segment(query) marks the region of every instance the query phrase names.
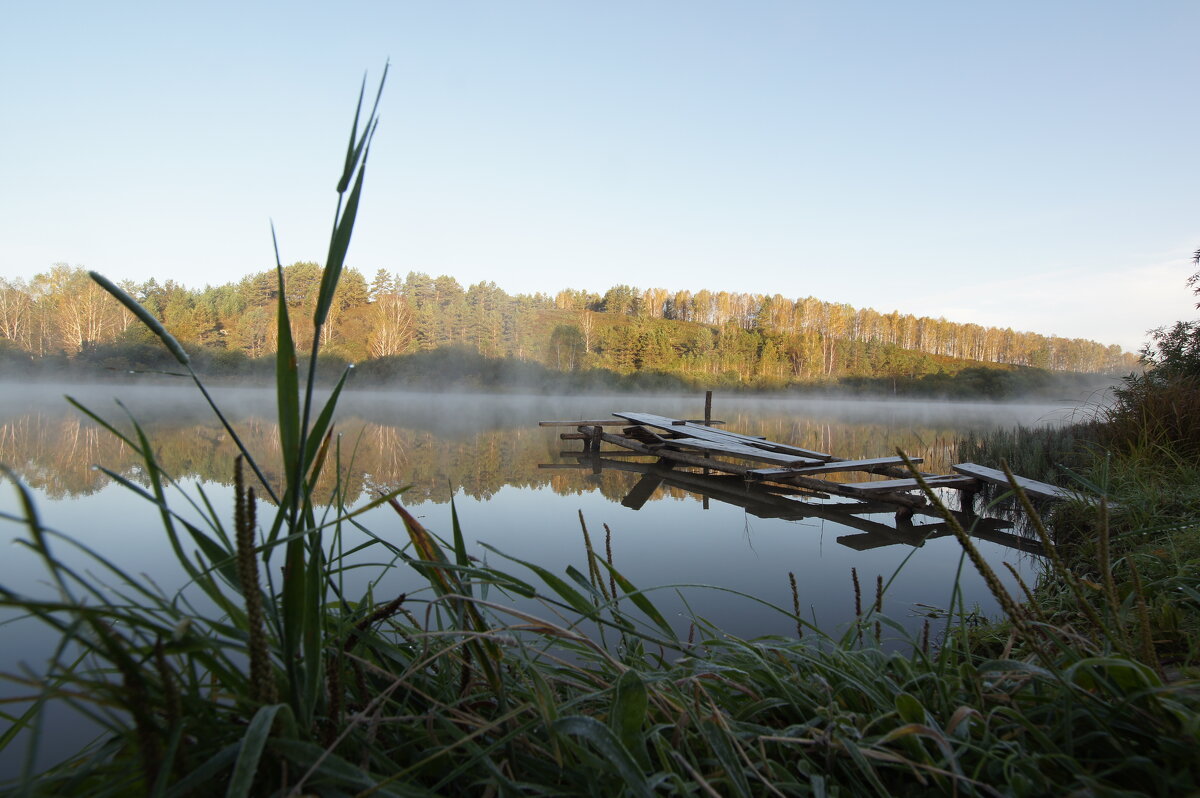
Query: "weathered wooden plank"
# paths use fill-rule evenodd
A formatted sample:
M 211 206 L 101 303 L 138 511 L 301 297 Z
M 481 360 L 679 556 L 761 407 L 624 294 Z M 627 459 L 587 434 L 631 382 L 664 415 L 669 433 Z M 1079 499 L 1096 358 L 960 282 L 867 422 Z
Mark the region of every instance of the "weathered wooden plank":
M 899 457 L 882 457 L 869 459 L 833 461 L 795 468 L 756 469 L 747 473 L 751 478 L 770 479 L 778 477 L 784 477 L 790 474 L 813 474 L 852 471 L 870 471 L 877 467 L 898 465 L 903 463 L 903 459 Z M 911 462 L 915 464 L 923 462 L 922 458 L 909 458 Z
M 699 430 L 695 437 L 710 435 L 717 439 L 722 440 L 731 438 L 748 441 L 759 442 L 766 441 L 760 436 L 752 436 L 721 429 L 717 429 L 687 420 L 676 419 L 655 414 L 635 412 L 614 412 L 613 415 L 641 425 L 653 427 L 673 432 L 691 435 Z
M 920 487 L 917 479 L 896 479 L 882 481 L 855 483 L 843 483 L 839 486 L 855 493 L 881 493 L 911 491 Z M 924 478 L 924 482 L 930 487 L 968 488 L 977 485 L 977 481 L 973 477 L 963 476 L 946 476 L 932 475 Z
M 1072 498 L 1074 494 L 1062 488 L 1028 478 L 1014 475 L 1014 479 L 1021 488 L 1028 494 L 1042 498 L 1061 500 Z M 965 463 L 951 466 L 953 471 L 1011 489 L 1008 478 L 1003 471 L 972 463 Z
M 564 457 L 572 457 L 581 456 L 590 457 L 594 456 L 607 457 L 636 457 L 638 458 L 656 455 L 630 451 L 622 449 L 620 450 L 603 450 L 593 453 L 587 449 L 581 450 L 576 449 L 574 450 L 560 450 L 557 456 Z
M 617 412 L 613 415 L 647 426 L 670 431 L 679 434 L 711 441 L 732 441 L 759 448 L 824 461 L 832 459 L 831 455 L 813 451 L 790 445 L 768 440 L 760 436 L 750 436 L 693 423 L 647 413 Z
M 545 420 L 537 422 L 540 427 L 569 426 L 623 426 L 628 425 L 628 421 L 623 419 L 585 419 L 583 420 Z M 696 419 L 689 419 L 684 422 L 690 424 L 703 424 L 702 420 Z M 708 424 L 715 425 L 724 425 L 726 422 L 722 420 L 711 420 Z
M 540 427 L 563 426 L 569 426 L 573 427 L 582 426 L 624 426 L 629 422 L 619 419 L 602 419 L 596 420 L 560 421 L 558 420 L 538 421 Z
M 713 452 L 740 458 L 756 460 L 764 462 L 797 465 L 813 464 L 820 461 L 809 458 L 769 451 L 731 441 L 704 440 L 697 438 L 666 439 L 663 445 L 670 447 Z

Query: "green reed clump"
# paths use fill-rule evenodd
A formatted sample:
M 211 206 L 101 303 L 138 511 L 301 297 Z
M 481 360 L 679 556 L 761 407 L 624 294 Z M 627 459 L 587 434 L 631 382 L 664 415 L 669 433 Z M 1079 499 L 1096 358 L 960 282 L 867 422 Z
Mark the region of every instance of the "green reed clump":
M 1064 502 L 1047 509 L 1058 555 L 1089 590 L 1103 590 L 1108 611 L 1105 621 L 1128 634 L 1127 651 L 1136 639 L 1142 661 L 1161 664 L 1169 673 L 1196 673 L 1200 663 L 1200 514 L 1200 462 L 1188 454 L 1186 428 L 1178 414 L 1190 412 L 1190 392 L 1180 380 L 1130 379 L 1112 406 L 1099 412 L 1095 420 L 1066 429 L 1048 427 L 992 433 L 960 447 L 960 456 L 997 466 L 1008 457 L 1024 464 L 1013 469 L 1029 477 L 1036 473 L 1036 463 L 1061 462 L 1056 478 L 1060 485 L 1080 488 L 1087 494 L 1106 497 L 1111 511 L 1102 514 L 1094 500 Z M 1036 602 L 1051 622 L 1077 628 L 1082 635 L 1092 634 L 1095 627 L 1071 585 L 1061 578 L 1046 578 L 1034 592 Z
M 496 566 L 470 554 L 452 506 L 450 541 L 434 536 L 390 494 L 357 508 L 345 507 L 339 482 L 327 507 L 318 507 L 312 493 L 323 468 L 341 469 L 341 453 L 333 429 L 334 409 L 345 375 L 320 409 L 312 403 L 313 367 L 302 391 L 281 278 L 276 378 L 281 432 L 281 468 L 267 470 L 242 453 L 269 500 L 259 505 L 236 464 L 233 525 L 198 490 L 187 516 L 176 511 L 166 491 L 177 487 L 135 419 L 124 430 L 87 411 L 142 458 L 147 487 L 105 472 L 159 508 L 164 531 L 191 583 L 169 596 L 67 535 L 43 527 L 29 492 L 16 481 L 29 547 L 42 558 L 55 593 L 49 598 L 19 596 L 0 588 L 0 602 L 61 632 L 63 641 L 41 675 L 11 677 L 30 688 L 31 709 L 7 718 L 36 741 L 48 703 L 65 701 L 103 729 L 95 744 L 41 773 L 31 767 L 9 788 L 23 795 L 429 796 L 434 795 L 926 795 L 1189 794 L 1200 783 L 1200 697 L 1192 684 L 1167 682 L 1144 657 L 1149 601 L 1132 602 L 1134 618 L 1111 623 L 1113 596 L 1123 603 L 1120 581 L 1092 596 L 1084 579 L 1073 581 L 1106 634 L 1088 637 L 1018 606 L 990 574 L 1017 638 L 999 659 L 980 656 L 961 611 L 950 615 L 939 640 L 909 640 L 903 626 L 883 616 L 884 581 L 867 607 L 856 592 L 857 621 L 838 638 L 800 618 L 800 588 L 792 577 L 792 608 L 774 608 L 798 636 L 739 640 L 696 617 L 684 641 L 649 597 L 618 570 L 607 533 L 604 552 L 595 551 L 584 524 L 586 563 L 561 575 L 483 544 Z M 331 297 L 353 225 L 375 115 L 360 126 L 357 114 L 338 191 L 339 203 L 321 297 Z M 364 551 L 378 551 L 380 573 L 401 562 L 423 576 L 428 587 L 402 595 L 346 595 L 344 577 Z M 394 509 L 408 540 L 401 546 L 359 525 L 358 515 L 385 502 Z M 953 514 L 946 520 L 985 577 L 990 570 Z M 345 551 L 341 532 L 355 525 L 369 540 L 355 551 Z M 85 570 L 65 564 L 64 547 L 89 558 Z M 540 602 L 546 618 L 514 606 L 513 597 Z M 327 302 L 317 301 L 313 365 Z M 274 487 L 262 477 L 269 470 L 284 474 Z M 897 637 L 881 646 L 884 627 Z M 19 738 L 5 732 L 0 748 Z
M 997 468 L 1001 461 L 1007 462 L 1015 473 L 1037 480 L 1059 485 L 1070 485 L 1069 472 L 1083 469 L 1092 462 L 1095 450 L 1102 441 L 1102 424 L 1095 420 L 1085 420 L 1074 423 L 1061 425 L 1018 426 L 1010 428 L 1000 428 L 980 433 L 967 433 L 958 438 L 956 445 L 957 462 L 974 462 Z
M 1193 376 L 1179 375 L 1162 378 L 1151 372 L 1144 375 L 1135 375 L 1127 378 L 1124 385 L 1116 391 L 1116 399 L 1103 413 L 1104 440 L 1108 446 L 1122 452 L 1134 452 L 1150 447 L 1169 450 L 1181 457 L 1193 462 L 1200 458 L 1200 379 Z

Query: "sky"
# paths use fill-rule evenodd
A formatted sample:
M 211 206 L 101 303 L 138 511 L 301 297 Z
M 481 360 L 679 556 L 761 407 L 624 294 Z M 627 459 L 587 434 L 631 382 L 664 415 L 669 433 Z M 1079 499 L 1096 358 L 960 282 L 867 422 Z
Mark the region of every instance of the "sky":
M 1136 351 L 1149 329 L 1198 314 L 1186 283 L 1200 239 L 1200 44 L 1200 2 L 805 2 L 801 0 L 488 0 L 292 3 L 46 2 L 9 3 L 0 32 L 0 277 L 27 279 L 57 263 L 85 266 L 119 280 L 172 279 L 194 288 L 230 282 L 274 265 L 269 223 L 275 221 L 283 263 L 324 259 L 344 150 L 363 74 L 372 88 L 387 61 L 391 64 L 349 264 L 363 272 L 450 274 L 465 286 L 489 279 L 510 293 L 633 286 L 781 294 L 1119 344 Z

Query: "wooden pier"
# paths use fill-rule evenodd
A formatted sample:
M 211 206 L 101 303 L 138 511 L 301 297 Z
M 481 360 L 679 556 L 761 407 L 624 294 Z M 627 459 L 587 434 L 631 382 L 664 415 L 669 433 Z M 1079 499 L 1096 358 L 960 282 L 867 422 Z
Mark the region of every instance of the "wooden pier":
M 864 533 L 841 537 L 838 542 L 860 549 L 903 542 L 912 545 L 950 533 L 945 522 L 915 525 L 913 515 L 941 517 L 899 456 L 849 459 L 718 427 L 706 402 L 705 420 L 678 419 L 642 412 L 614 412 L 615 419 L 540 421 L 540 426 L 575 428 L 560 435 L 561 440 L 582 440 L 583 450 L 561 453 L 575 462 L 543 464 L 541 468 L 587 468 L 598 474 L 607 469 L 643 474 L 622 503 L 638 510 L 662 484 L 701 494 L 706 504 L 710 498 L 740 506 L 757 517 L 786 519 L 825 518 Z M 1000 531 L 1011 523 L 974 516 L 973 497 L 987 482 L 1009 487 L 1004 473 L 968 462 L 952 466 L 953 475 L 917 472 L 928 487 L 961 492 L 957 517 L 974 536 L 1035 553 L 1041 548 L 1028 538 Z M 1074 496 L 1066 490 L 1020 476 L 1017 483 L 1031 496 L 1059 501 Z M 895 526 L 858 516 L 895 513 Z M 912 464 L 921 464 L 921 458 L 909 458 Z M 606 450 L 605 443 L 619 448 Z M 836 474 L 840 480 L 824 478 Z

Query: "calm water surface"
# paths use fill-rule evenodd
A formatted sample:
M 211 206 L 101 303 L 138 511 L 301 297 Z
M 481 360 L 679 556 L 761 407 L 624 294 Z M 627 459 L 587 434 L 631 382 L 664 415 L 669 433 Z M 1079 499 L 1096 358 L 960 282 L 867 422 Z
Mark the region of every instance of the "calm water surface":
M 339 455 L 351 501 L 364 502 L 378 490 L 407 486 L 402 501 L 433 531 L 449 538 L 451 497 L 467 538 L 562 573 L 569 564 L 586 571 L 580 515 L 600 547 L 609 529 L 615 564 L 637 586 L 713 585 L 791 608 L 788 572 L 796 573 L 803 612 L 820 627 L 836 632 L 855 616 L 850 571 L 854 567 L 871 598 L 877 576 L 890 581 L 884 612 L 916 631 L 928 607 L 948 607 L 960 559 L 960 548 L 951 536 L 927 540 L 919 549 L 817 517 L 794 520 L 756 517 L 742 508 L 664 485 L 637 511 L 620 504 L 641 475 L 608 469 L 597 475 L 562 453 L 581 449 L 579 441 L 559 441 L 560 428 L 538 428 L 539 419 L 603 418 L 623 409 L 694 418 L 703 414 L 703 397 L 628 396 L 606 397 L 492 396 L 365 392 L 344 396 L 339 417 Z M 66 392 L 126 429 L 126 413 L 112 401 L 119 396 L 147 431 L 163 465 L 193 497 L 199 487 L 231 518 L 233 445 L 206 408 L 186 388 L 74 387 L 7 390 L 0 402 L 0 461 L 12 467 L 34 494 L 45 525 L 63 531 L 171 593 L 183 584 L 154 508 L 92 467 L 97 463 L 138 481 L 142 475 L 132 452 L 61 399 Z M 713 414 L 731 429 L 852 458 L 892 455 L 897 447 L 925 459 L 924 469 L 945 472 L 954 458 L 955 439 L 966 431 L 1069 420 L 1075 405 L 744 399 L 717 395 Z M 730 592 L 690 587 L 662 590 L 653 599 L 685 636 L 693 613 L 741 637 L 794 632 L 790 619 Z M 278 479 L 272 393 L 260 389 L 226 389 L 217 394 L 247 444 L 267 465 L 268 480 Z M 54 641 L 50 635 L 26 622 L 10 622 L 1 627 L 0 670 L 37 672 Z M 21 594 L 48 595 L 51 591 L 34 555 L 14 544 L 0 561 L 0 585 Z M 360 588 L 375 577 L 377 597 L 420 589 L 421 579 L 404 566 L 358 576 Z M 1001 544 L 979 541 L 989 560 L 1011 562 L 1030 579 L 1037 573 L 1036 558 Z M 392 510 L 381 507 L 361 519 L 375 533 L 404 544 L 404 529 Z M 968 605 L 994 615 L 995 603 L 968 564 L 960 580 Z M 65 718 L 55 738 L 67 750 L 90 737 L 90 730 Z M 17 513 L 16 492 L 8 484 L 0 488 L 0 512 Z M 26 536 L 22 526 L 0 519 L 5 540 Z M 16 761 L 12 748 L 0 754 L 0 776 L 11 773 Z M 500 558 L 476 545 L 473 554 L 503 568 Z M 22 695 L 23 689 L 2 683 L 0 696 Z M 857 517 L 893 526 L 890 514 Z M 66 560 L 81 561 L 64 545 L 57 546 Z M 174 505 L 188 515 L 186 502 L 178 496 Z M 531 577 L 514 563 L 512 572 Z

